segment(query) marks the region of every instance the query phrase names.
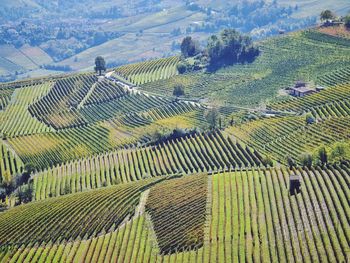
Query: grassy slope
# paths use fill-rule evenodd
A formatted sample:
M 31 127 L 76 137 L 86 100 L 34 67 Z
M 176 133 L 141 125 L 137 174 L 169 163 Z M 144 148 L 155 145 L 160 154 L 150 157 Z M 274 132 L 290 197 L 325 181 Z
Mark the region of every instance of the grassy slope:
M 18 49 L 13 46 L 9 45 L 0 45 L 0 75 L 12 74 L 16 71 L 32 71 L 39 70 L 40 66 L 44 64 L 49 64 L 53 62 L 50 56 L 44 51 L 38 47 L 33 47 L 26 45 Z

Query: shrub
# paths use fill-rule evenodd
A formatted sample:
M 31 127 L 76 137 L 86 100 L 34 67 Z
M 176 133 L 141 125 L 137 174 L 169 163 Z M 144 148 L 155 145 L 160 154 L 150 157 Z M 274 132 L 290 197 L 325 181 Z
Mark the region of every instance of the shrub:
M 328 163 L 328 152 L 325 146 L 320 146 L 319 148 L 315 150 L 314 156 L 315 162 L 321 165 L 324 165 Z
M 179 62 L 177 65 L 177 70 L 179 74 L 184 74 L 186 72 L 187 68 L 186 64 L 182 62 Z
M 184 90 L 184 86 L 181 84 L 176 84 L 174 87 L 173 91 L 173 95 L 179 97 L 179 96 L 183 96 L 185 94 Z
M 219 114 L 218 110 L 214 107 L 205 112 L 205 118 L 209 124 L 209 125 L 211 129 L 215 129 L 217 127 L 217 123 L 219 118 Z
M 344 19 L 345 26 L 349 31 L 350 29 L 350 15 L 346 16 Z
M 291 169 L 296 166 L 296 162 L 295 161 L 291 156 L 287 156 L 286 159 L 288 165 L 290 169 Z
M 302 154 L 299 158 L 299 160 L 302 166 L 307 167 L 310 169 L 312 167 L 313 159 L 312 161 L 312 157 L 309 153 L 306 153 Z
M 345 143 L 339 142 L 333 146 L 331 151 L 330 156 L 331 161 L 335 163 L 340 162 L 342 162 L 348 158 L 350 158 L 350 146 Z
M 315 119 L 311 113 L 310 113 L 306 115 L 305 119 L 307 124 L 311 124 L 315 123 Z

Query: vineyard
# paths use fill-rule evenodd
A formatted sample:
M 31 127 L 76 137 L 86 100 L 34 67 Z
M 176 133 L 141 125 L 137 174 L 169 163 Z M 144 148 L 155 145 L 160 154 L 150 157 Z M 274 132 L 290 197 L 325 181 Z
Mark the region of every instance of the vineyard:
M 279 117 L 248 122 L 238 126 L 228 128 L 227 131 L 230 134 L 235 134 L 238 138 L 252 146 L 264 154 L 271 154 L 278 160 L 284 163 L 286 162 L 286 157 L 291 157 L 297 161 L 301 154 L 308 153 L 312 153 L 318 146 L 331 144 L 338 141 L 342 141 L 350 138 L 350 116 L 345 117 L 335 117 L 309 125 L 305 123 L 305 118 L 301 117 Z
M 208 177 L 204 175 L 195 175 L 177 179 L 171 179 L 158 183 L 153 181 L 146 184 L 133 183 L 129 186 L 119 186 L 91 192 L 101 196 L 98 201 L 89 192 L 40 202 L 36 205 L 43 207 L 47 204 L 52 204 L 55 209 L 55 200 L 65 200 L 74 212 L 74 204 L 84 201 L 92 206 L 91 202 L 99 202 L 97 208 L 89 213 L 98 218 L 97 211 L 105 211 L 116 204 L 108 201 L 127 191 L 121 201 L 134 200 L 132 204 L 140 202 L 139 209 L 135 209 L 134 215 L 125 224 L 117 225 L 119 218 L 112 217 L 100 222 L 101 235 L 94 237 L 97 233 L 91 233 L 82 227 L 77 228 L 68 235 L 68 231 L 57 227 L 52 230 L 39 231 L 35 236 L 42 236 L 43 241 L 29 242 L 33 237 L 23 238 L 23 244 L 17 244 L 1 250 L 2 260 L 10 262 L 56 261 L 63 262 L 82 260 L 96 262 L 121 260 L 123 262 L 160 262 L 169 260 L 173 262 L 231 262 L 252 261 L 275 262 L 345 262 L 349 254 L 349 217 L 350 213 L 348 204 L 350 171 L 347 167 L 332 166 L 327 169 L 320 168 L 287 170 L 274 168 L 220 173 Z M 303 183 L 302 193 L 294 196 L 288 194 L 288 179 L 291 174 L 300 176 Z M 203 238 L 195 239 L 197 245 L 189 246 L 181 236 L 183 232 L 190 229 L 203 229 L 195 232 Z M 25 205 L 20 211 L 14 210 L 6 219 L 0 216 L 0 225 L 14 217 L 20 228 L 20 218 L 28 213 L 29 205 Z M 176 251 L 163 253 L 161 247 L 170 242 L 177 245 Z M 53 242 L 59 230 L 63 237 L 71 237 L 69 242 Z M 150 193 L 146 190 L 140 200 L 140 188 L 142 184 L 144 188 L 151 187 Z M 6 227 L 6 232 L 21 233 L 27 230 L 18 230 Z M 157 238 L 164 231 L 170 230 L 175 231 L 173 235 L 161 235 L 162 239 Z M 51 231 L 52 238 L 45 238 L 41 232 Z M 192 224 L 185 228 L 180 227 L 182 221 Z M 42 209 L 38 218 L 43 218 L 46 210 Z M 153 217 L 144 212 L 152 208 Z M 169 222 L 161 223 L 168 218 L 174 221 L 175 225 Z M 136 206 L 131 205 L 124 208 L 132 211 Z M 9 241 L 2 232 L 2 238 Z M 69 214 L 60 216 L 75 217 Z M 32 225 L 39 226 L 37 221 Z M 193 211 L 187 209 L 187 204 Z M 193 234 L 185 237 L 195 237 Z M 48 217 L 45 222 L 50 222 Z
M 34 196 L 35 200 L 40 200 L 51 197 L 88 190 L 121 183 L 126 183 L 143 179 L 146 177 L 153 177 L 170 174 L 183 173 L 189 174 L 191 173 L 211 171 L 220 169 L 257 166 L 261 165 L 261 155 L 257 152 L 234 141 L 229 137 L 225 138 L 220 132 L 206 134 L 194 135 L 184 138 L 168 141 L 157 146 L 146 147 L 139 149 L 135 149 L 121 150 L 76 161 L 40 172 L 33 177 L 34 181 Z
M 178 57 L 168 57 L 170 58 L 165 58 L 133 64 L 122 66 L 117 68 L 114 73 L 116 77 L 120 76 L 133 83 L 139 85 L 158 80 L 167 79 L 178 74 L 177 69 L 177 65 L 180 60 Z
M 311 29 L 264 40 L 258 43 L 262 54 L 252 63 L 227 67 L 214 72 L 192 72 L 179 75 L 176 69 L 181 57 L 170 57 L 122 66 L 99 77 L 91 72 L 28 80 L 0 85 L 0 255 L 0 262 L 203 262 L 350 262 L 350 143 L 350 40 L 329 35 Z M 304 80 L 325 88 L 318 92 L 299 98 L 286 95 L 285 88 L 294 84 L 296 80 Z M 172 96 L 174 85 L 184 85 L 185 95 L 179 99 Z M 306 163 L 300 156 L 310 156 L 310 163 Z
M 295 99 L 284 102 L 276 103 L 269 106 L 271 109 L 276 110 L 296 112 L 300 113 L 307 112 L 311 111 L 315 117 L 322 118 L 334 117 L 349 116 L 350 90 L 350 83 L 336 86 L 311 95 L 303 98 Z
M 1 143 L 0 156 L 0 181 L 2 182 L 5 180 L 10 180 L 12 175 L 16 174 L 21 172 L 23 168 L 23 164 L 21 160 L 8 149 L 5 144 Z
M 313 82 L 318 85 L 323 85 L 327 87 L 343 84 L 350 81 L 350 75 L 348 74 L 350 54 L 350 39 L 331 38 L 324 34 L 314 33 L 321 36 L 317 38 L 310 36 L 314 34 L 312 30 L 289 34 L 282 37 L 272 38 L 259 42 L 261 54 L 252 64 L 242 65 L 237 65 L 219 70 L 214 73 L 204 73 L 198 72 L 182 75 L 174 76 L 169 79 L 150 82 L 142 85 L 142 90 L 162 94 L 172 94 L 174 85 L 181 84 L 185 87 L 185 96 L 192 98 L 194 93 L 198 97 L 203 99 L 207 98 L 222 106 L 229 105 L 235 105 L 249 107 L 281 99 L 279 95 L 278 91 L 286 87 L 292 86 L 298 80 L 303 80 Z

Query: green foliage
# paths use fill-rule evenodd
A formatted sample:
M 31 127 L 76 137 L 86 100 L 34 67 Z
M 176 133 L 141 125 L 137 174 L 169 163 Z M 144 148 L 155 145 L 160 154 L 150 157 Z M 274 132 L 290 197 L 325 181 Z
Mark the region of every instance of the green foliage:
M 315 150 L 314 155 L 313 153 L 314 159 L 316 164 L 324 165 L 328 163 L 329 157 L 328 149 L 324 146 L 320 146 Z
M 193 37 L 188 36 L 184 38 L 181 44 L 181 52 L 182 56 L 186 58 L 188 57 L 192 57 L 196 55 L 200 52 L 199 43 L 196 41 L 191 38 Z
M 176 67 L 177 67 L 177 70 L 179 74 L 184 74 L 186 72 L 187 68 L 186 64 L 183 62 L 179 62 Z
M 273 161 L 270 155 L 266 155 L 262 160 L 263 165 L 266 167 L 273 167 Z
M 297 166 L 297 164 L 295 160 L 292 158 L 294 157 L 288 156 L 286 157 L 286 161 L 290 169 L 292 169 L 292 168 Z
M 98 56 L 97 58 L 96 56 L 95 63 L 95 72 L 98 72 L 100 76 L 102 71 L 106 71 L 106 63 L 103 57 L 102 56 Z
M 344 19 L 345 26 L 349 31 L 350 29 L 350 15 L 347 15 Z
M 182 84 L 178 84 L 174 86 L 173 95 L 178 97 L 181 96 L 185 95 L 185 93 L 184 86 Z
M 333 145 L 332 146 L 330 155 L 330 159 L 332 163 L 337 163 L 342 162 L 346 160 L 350 160 L 350 144 L 348 143 L 338 142 Z
M 299 158 L 299 162 L 300 162 L 302 166 L 307 167 L 310 169 L 311 169 L 313 163 L 313 159 L 311 154 L 307 153 L 303 153 Z
M 335 18 L 335 14 L 330 10 L 326 10 L 322 11 L 320 15 L 320 19 L 323 21 L 327 20 L 331 20 Z
M 213 107 L 209 109 L 205 112 L 205 118 L 209 124 L 209 128 L 211 129 L 215 129 L 217 127 L 219 118 L 220 118 L 220 114 L 217 108 L 215 107 Z
M 311 113 L 309 113 L 305 116 L 305 120 L 307 124 L 311 124 L 315 123 L 315 119 Z
M 233 29 L 226 29 L 220 32 L 219 36 L 212 35 L 208 40 L 207 48 L 207 52 L 209 57 L 210 65 L 213 68 L 224 65 L 232 65 L 236 63 L 253 62 L 258 55 L 259 55 L 259 51 L 258 47 L 254 46 L 250 37 L 242 35 L 237 31 Z

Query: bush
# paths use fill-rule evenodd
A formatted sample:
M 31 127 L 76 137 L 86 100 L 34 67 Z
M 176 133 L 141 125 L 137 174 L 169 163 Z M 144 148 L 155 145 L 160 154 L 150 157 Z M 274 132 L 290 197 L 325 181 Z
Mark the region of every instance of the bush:
M 183 74 L 187 71 L 187 67 L 185 63 L 181 62 L 180 61 L 177 65 L 177 70 L 179 74 Z
M 183 96 L 185 94 L 184 90 L 184 86 L 181 84 L 176 84 L 174 87 L 173 91 L 173 95 L 179 97 L 179 96 Z
M 308 113 L 305 118 L 307 124 L 311 124 L 315 123 L 315 119 L 311 113 Z
M 214 107 L 205 112 L 205 118 L 209 124 L 209 125 L 211 129 L 215 129 L 217 127 L 217 123 L 220 117 L 219 112 L 215 107 Z
M 330 158 L 331 162 L 336 163 L 340 162 L 344 162 L 346 159 L 350 159 L 350 145 L 346 144 L 347 143 L 338 142 L 333 146 L 330 154 Z
M 320 146 L 319 148 L 315 150 L 314 157 L 316 163 L 320 165 L 324 165 L 328 163 L 328 152 L 325 146 Z
M 307 167 L 310 169 L 312 167 L 313 159 L 312 161 L 312 157 L 309 153 L 306 153 L 302 154 L 299 158 L 299 160 L 302 166 Z
M 288 165 L 291 170 L 293 167 L 296 167 L 296 162 L 295 161 L 292 157 L 288 156 L 287 155 L 286 160 Z
M 345 27 L 350 30 L 350 15 L 349 15 L 344 18 Z

